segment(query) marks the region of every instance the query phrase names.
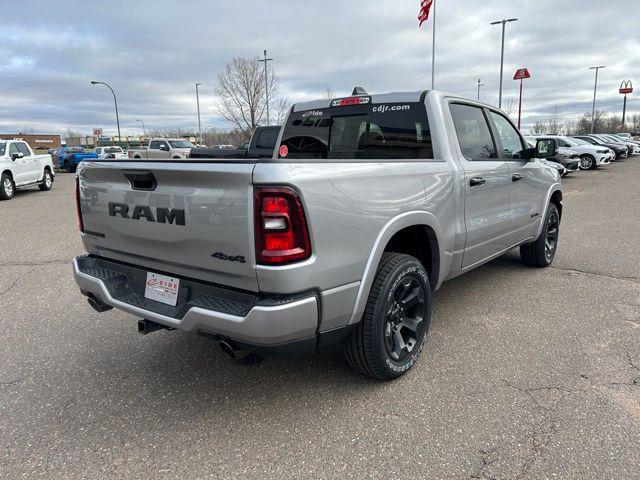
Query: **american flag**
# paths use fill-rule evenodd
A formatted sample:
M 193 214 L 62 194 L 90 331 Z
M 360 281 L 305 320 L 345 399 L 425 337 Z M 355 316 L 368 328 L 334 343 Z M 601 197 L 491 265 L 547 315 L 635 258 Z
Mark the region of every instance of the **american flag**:
M 433 4 L 434 0 L 422 0 L 421 3 L 420 10 L 418 18 L 419 22 L 419 26 L 421 27 L 424 22 L 428 20 L 430 12 L 430 10 Z

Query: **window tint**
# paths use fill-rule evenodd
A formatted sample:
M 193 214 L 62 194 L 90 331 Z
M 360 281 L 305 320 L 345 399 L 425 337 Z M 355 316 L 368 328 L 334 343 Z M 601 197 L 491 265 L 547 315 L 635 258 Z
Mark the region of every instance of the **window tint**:
M 276 144 L 277 138 L 280 130 L 273 128 L 268 128 L 270 129 L 263 130 L 260 134 L 256 142 L 256 148 L 263 148 L 274 149 Z
M 159 149 L 160 143 L 159 141 L 151 141 L 149 147 L 149 149 Z
M 525 148 L 520 135 L 515 127 L 503 116 L 495 112 L 491 111 L 490 114 L 495 125 L 503 148 L 503 157 L 507 159 L 522 159 Z
M 0 143 L 0 156 L 4 156 L 6 151 L 6 143 Z
M 30 156 L 31 155 L 30 151 L 28 147 L 25 143 L 21 142 L 20 142 L 16 144 L 19 152 L 20 152 L 26 157 Z
M 423 103 L 407 103 L 409 104 L 350 105 L 292 113 L 283 132 L 282 143 L 288 147 L 288 158 L 373 159 L 433 159 L 433 152 L 426 110 Z
M 490 130 L 483 112 L 481 108 L 462 104 L 451 104 L 450 108 L 459 142 L 462 153 L 469 160 L 490 160 L 497 159 L 497 154 L 495 145 Z
M 16 143 L 11 143 L 9 149 L 9 154 L 12 155 L 16 153 L 19 153 L 19 151 Z

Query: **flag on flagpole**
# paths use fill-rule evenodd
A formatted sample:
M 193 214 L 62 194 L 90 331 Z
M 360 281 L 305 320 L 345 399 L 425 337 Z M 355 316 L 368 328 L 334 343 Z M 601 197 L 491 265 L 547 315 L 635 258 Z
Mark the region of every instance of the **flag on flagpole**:
M 419 27 L 421 27 L 424 22 L 428 20 L 430 12 L 430 10 L 434 2 L 434 0 L 422 0 L 421 2 L 419 14 L 418 18 L 419 22 Z

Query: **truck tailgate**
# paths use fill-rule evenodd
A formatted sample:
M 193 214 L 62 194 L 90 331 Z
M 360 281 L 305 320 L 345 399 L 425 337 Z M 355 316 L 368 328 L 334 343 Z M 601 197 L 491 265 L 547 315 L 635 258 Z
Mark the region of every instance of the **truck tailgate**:
M 144 267 L 152 271 L 202 280 L 222 285 L 258 292 L 255 267 L 252 175 L 254 164 L 234 162 L 186 162 L 84 161 L 79 169 L 80 201 L 85 234 L 84 241 L 88 252 L 104 257 Z

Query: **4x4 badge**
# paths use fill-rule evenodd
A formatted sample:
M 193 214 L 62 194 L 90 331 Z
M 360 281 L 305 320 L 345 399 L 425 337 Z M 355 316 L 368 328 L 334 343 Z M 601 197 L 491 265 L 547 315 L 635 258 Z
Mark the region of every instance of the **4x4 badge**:
M 230 256 L 225 254 L 221 252 L 216 252 L 211 255 L 212 257 L 217 259 L 226 261 L 242 263 L 246 263 L 246 258 L 243 256 Z

